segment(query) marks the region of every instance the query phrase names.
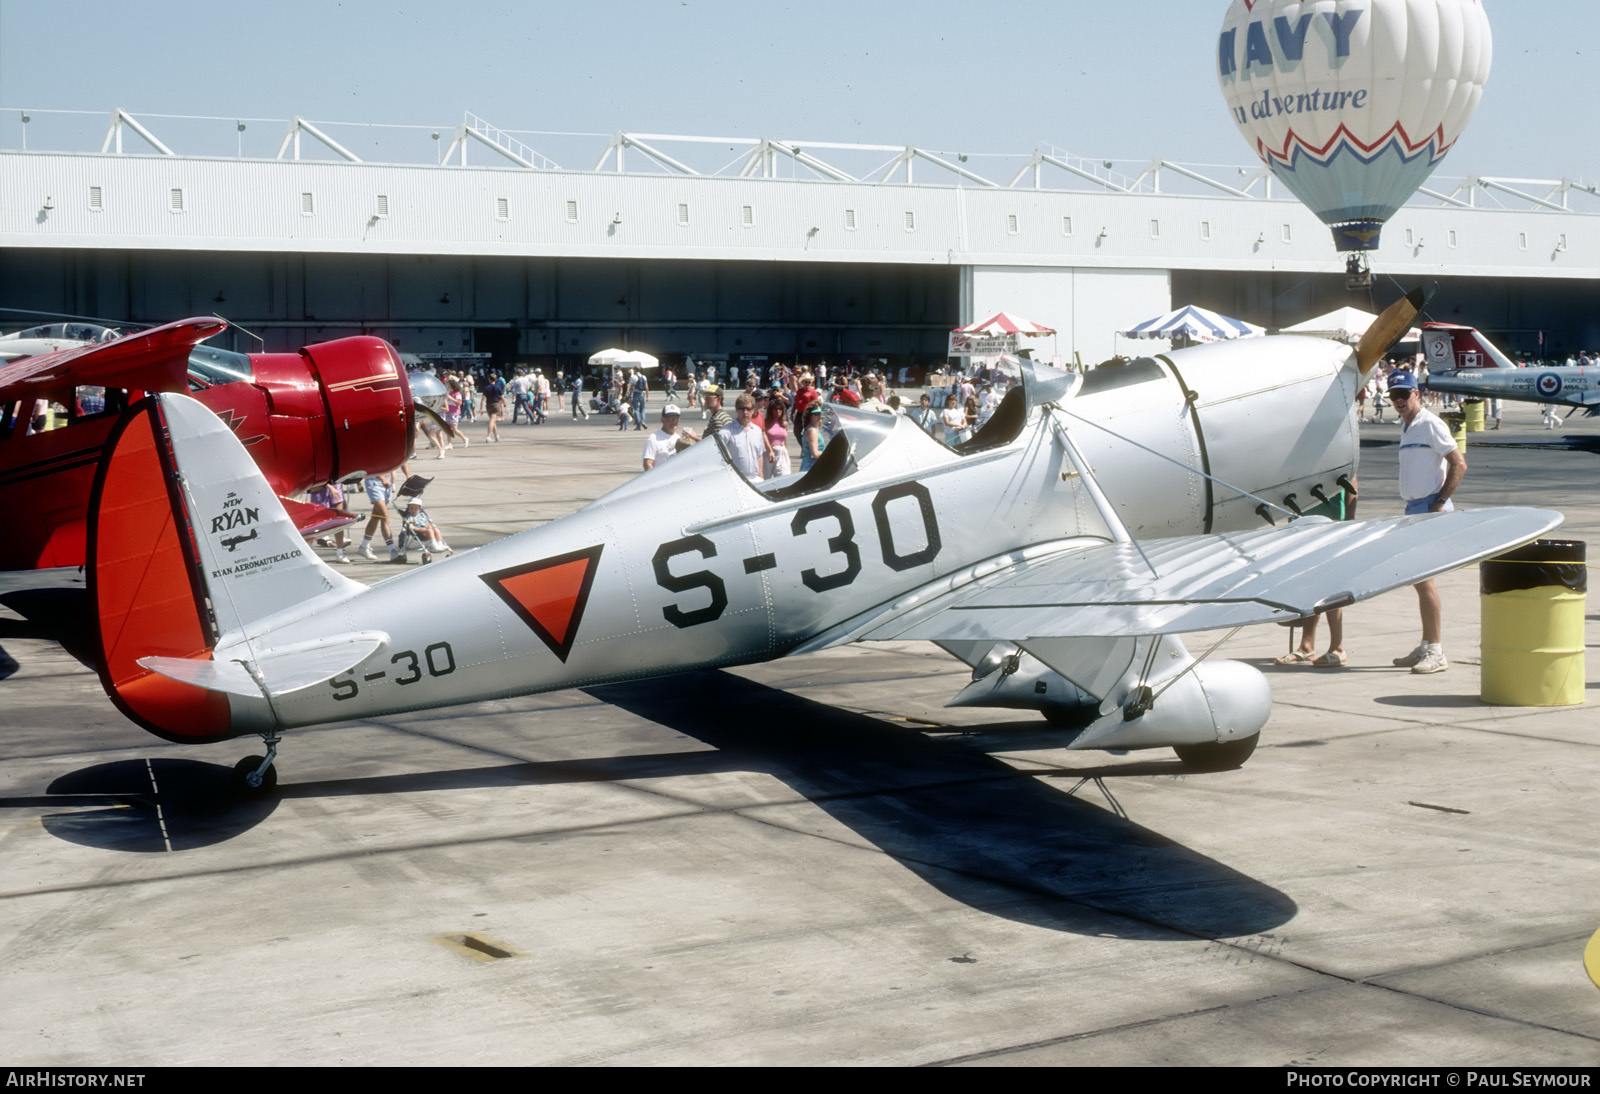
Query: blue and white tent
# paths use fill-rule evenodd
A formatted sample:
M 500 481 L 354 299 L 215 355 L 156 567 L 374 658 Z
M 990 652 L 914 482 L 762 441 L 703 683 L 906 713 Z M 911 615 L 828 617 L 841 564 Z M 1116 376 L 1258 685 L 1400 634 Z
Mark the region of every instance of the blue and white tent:
M 1187 306 L 1143 322 L 1130 329 L 1117 332 L 1121 337 L 1159 339 L 1185 338 L 1199 342 L 1210 342 L 1264 334 L 1263 328 L 1194 306 Z

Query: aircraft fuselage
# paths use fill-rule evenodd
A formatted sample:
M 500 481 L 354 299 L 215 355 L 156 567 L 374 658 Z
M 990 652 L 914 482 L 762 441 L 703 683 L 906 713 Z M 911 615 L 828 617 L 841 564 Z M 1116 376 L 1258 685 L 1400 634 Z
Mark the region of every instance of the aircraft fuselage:
M 845 428 L 858 437 L 854 468 L 800 497 L 765 493 L 731 466 L 710 438 L 561 520 L 375 585 L 259 617 L 248 645 L 216 650 L 216 661 L 314 645 L 327 633 L 386 635 L 387 643 L 344 673 L 267 701 L 233 693 L 227 725 L 195 726 L 199 738 L 314 724 L 772 658 L 914 592 L 923 597 L 986 569 L 1075 540 L 1106 541 L 1112 534 L 1061 435 L 1068 436 L 1131 534 L 1138 538 L 1265 527 L 1259 501 L 1195 474 L 1198 469 L 1277 504 L 1296 497 L 1309 509 L 1355 470 L 1354 373 L 1347 348 L 1318 339 L 1277 338 L 1194 349 L 1098 370 L 1055 406 L 1035 407 L 1009 442 L 967 455 L 945 447 L 901 417 Z M 279 605 L 296 598 L 277 575 L 305 546 L 271 534 L 224 549 L 222 541 L 248 531 L 237 517 L 221 521 L 215 534 L 212 503 L 201 496 L 192 517 L 209 580 L 234 590 L 240 604 Z

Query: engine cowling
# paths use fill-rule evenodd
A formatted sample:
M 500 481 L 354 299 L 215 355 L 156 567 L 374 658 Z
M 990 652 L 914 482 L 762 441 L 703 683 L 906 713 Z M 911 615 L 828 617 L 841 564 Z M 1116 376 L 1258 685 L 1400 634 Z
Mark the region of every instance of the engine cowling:
M 414 408 L 406 372 L 394 347 L 380 338 L 360 336 L 309 346 L 303 351 L 311 360 L 320 379 L 335 449 L 333 477 L 344 478 L 358 471 L 386 471 L 399 466 L 409 454 L 414 425 Z
M 414 412 L 409 385 L 397 352 L 385 340 L 368 336 L 356 336 L 308 346 L 297 354 L 252 354 L 253 380 L 265 395 L 276 473 L 262 465 L 281 493 L 292 493 L 360 472 L 386 471 L 398 466 L 409 454 Z

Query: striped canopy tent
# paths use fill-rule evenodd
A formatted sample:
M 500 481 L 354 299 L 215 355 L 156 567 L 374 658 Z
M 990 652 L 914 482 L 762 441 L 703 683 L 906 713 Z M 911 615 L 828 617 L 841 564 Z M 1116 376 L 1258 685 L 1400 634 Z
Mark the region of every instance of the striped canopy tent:
M 1053 335 L 1057 331 L 1008 312 L 1001 311 L 981 321 L 962 327 L 956 328 L 953 333 L 973 335 L 1013 335 L 1036 336 Z
M 1264 334 L 1263 328 L 1195 306 L 1186 306 L 1116 333 L 1123 337 L 1149 339 L 1168 339 L 1181 338 L 1197 342 L 1211 342 Z

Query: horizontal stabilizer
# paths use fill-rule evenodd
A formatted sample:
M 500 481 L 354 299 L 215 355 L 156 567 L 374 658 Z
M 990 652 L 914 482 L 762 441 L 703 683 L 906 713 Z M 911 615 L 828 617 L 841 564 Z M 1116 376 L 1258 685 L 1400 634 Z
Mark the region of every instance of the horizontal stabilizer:
M 1021 562 L 933 598 L 856 634 L 859 639 L 1005 640 L 1169 634 L 1293 619 L 1367 598 L 1491 556 L 1538 537 L 1561 523 L 1561 514 L 1543 509 L 1500 508 L 1339 523 L 1307 518 L 1276 529 L 1143 541 L 1144 558 L 1133 544 L 1100 544 Z
M 268 650 L 259 654 L 254 666 L 269 697 L 277 697 L 321 683 L 351 668 L 386 647 L 389 640 L 386 634 L 374 631 L 356 633 Z M 260 698 L 263 690 L 241 660 L 227 659 L 225 652 L 220 660 L 204 660 L 155 656 L 139 658 L 138 666 L 174 680 L 212 691 L 229 693 L 250 698 Z
M 356 515 L 324 506 L 279 496 L 279 501 L 301 535 L 309 537 L 349 525 L 359 519 Z

